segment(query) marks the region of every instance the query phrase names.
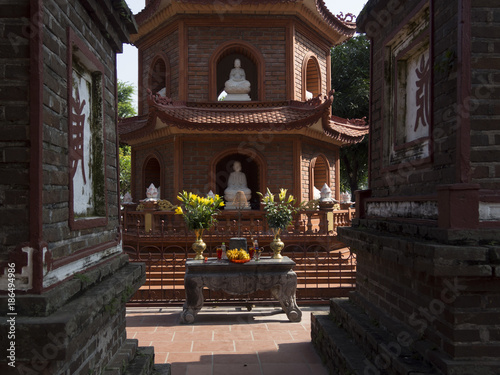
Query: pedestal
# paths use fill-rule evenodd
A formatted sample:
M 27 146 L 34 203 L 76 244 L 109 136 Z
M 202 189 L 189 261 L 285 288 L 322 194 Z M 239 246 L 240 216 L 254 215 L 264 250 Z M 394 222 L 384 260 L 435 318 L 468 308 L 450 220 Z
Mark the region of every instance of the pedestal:
M 186 299 L 181 316 L 181 323 L 193 323 L 196 316 L 203 306 L 203 287 L 216 291 L 220 290 L 233 295 L 246 295 L 261 290 L 270 290 L 274 298 L 276 298 L 291 322 L 300 322 L 302 314 L 296 303 L 297 275 L 292 269 L 296 264 L 286 256 L 278 260 L 265 257 L 258 261 L 252 261 L 242 264 L 232 263 L 226 260 L 219 261 L 215 258 L 209 258 L 207 262 L 190 260 L 186 261 L 185 285 Z

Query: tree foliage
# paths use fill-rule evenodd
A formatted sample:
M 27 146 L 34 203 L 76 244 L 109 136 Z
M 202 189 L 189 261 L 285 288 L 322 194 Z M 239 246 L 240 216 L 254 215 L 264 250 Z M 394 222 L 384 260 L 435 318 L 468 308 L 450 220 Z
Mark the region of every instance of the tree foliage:
M 337 116 L 350 119 L 368 117 L 369 109 L 369 69 L 370 63 L 369 42 L 365 35 L 357 35 L 341 45 L 331 49 L 332 68 L 332 88 L 336 90 L 331 111 Z M 367 183 L 368 169 L 368 135 L 362 142 L 341 148 L 340 154 L 341 162 L 341 190 L 353 192 Z
M 130 146 L 126 145 L 120 145 L 119 154 L 120 181 L 120 190 L 121 194 L 131 191 L 131 150 Z
M 117 94 L 118 98 L 118 118 L 124 118 L 136 115 L 136 111 L 133 105 L 132 98 L 134 91 L 134 86 L 126 82 L 118 81 Z M 131 148 L 127 145 L 120 145 L 119 154 L 120 182 L 120 190 L 121 194 L 131 191 Z
M 124 82 L 119 80 L 118 83 L 117 93 L 118 97 L 118 114 L 119 118 L 131 117 L 136 115 L 136 111 L 133 105 L 132 96 L 134 93 L 135 89 L 133 85 L 127 82 Z

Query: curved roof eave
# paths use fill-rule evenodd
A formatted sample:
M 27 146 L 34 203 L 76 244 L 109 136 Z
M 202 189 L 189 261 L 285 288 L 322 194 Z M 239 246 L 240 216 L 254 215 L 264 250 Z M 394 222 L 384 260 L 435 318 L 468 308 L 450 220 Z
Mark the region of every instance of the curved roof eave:
M 225 14 L 236 13 L 240 15 L 248 11 L 248 15 L 255 15 L 262 11 L 266 15 L 274 13 L 284 15 L 283 11 L 287 8 L 301 16 L 327 33 L 332 40 L 339 44 L 356 33 L 356 24 L 351 14 L 344 16 L 341 12 L 338 16 L 333 15 L 322 0 L 241 0 L 236 3 L 230 0 L 219 0 L 215 2 L 211 0 L 151 0 L 147 6 L 135 16 L 139 29 L 139 33 L 132 36 L 134 42 L 153 31 L 167 19 L 177 14 L 188 14 L 199 15 L 204 13 L 220 15 L 222 6 Z M 262 9 L 269 5 L 269 9 Z

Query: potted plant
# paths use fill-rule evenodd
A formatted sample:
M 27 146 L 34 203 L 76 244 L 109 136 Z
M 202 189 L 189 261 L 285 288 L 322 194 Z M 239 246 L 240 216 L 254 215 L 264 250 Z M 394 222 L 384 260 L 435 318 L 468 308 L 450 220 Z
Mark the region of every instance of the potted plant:
M 287 196 L 287 189 L 281 189 L 277 200 L 268 188 L 265 197 L 261 192 L 256 193 L 263 197 L 262 202 L 266 213 L 265 215 L 268 225 L 273 232 L 274 238 L 270 245 L 270 246 L 273 251 L 273 259 L 282 259 L 281 250 L 283 249 L 284 245 L 280 238 L 280 234 L 282 230 L 287 228 L 292 222 L 294 214 L 298 212 L 300 208 L 295 206 L 295 200 L 292 194 Z
M 177 196 L 178 200 L 182 202 L 182 207 L 177 207 L 175 213 L 183 216 L 188 228 L 189 229 L 194 231 L 197 240 L 193 243 L 192 247 L 196 254 L 194 260 L 203 260 L 204 258 L 202 254 L 206 247 L 206 245 L 202 239 L 203 231 L 210 228 L 215 224 L 216 220 L 215 216 L 220 212 L 220 208 L 224 206 L 223 198 L 217 195 L 207 198 L 199 196 L 190 192 L 184 191 Z

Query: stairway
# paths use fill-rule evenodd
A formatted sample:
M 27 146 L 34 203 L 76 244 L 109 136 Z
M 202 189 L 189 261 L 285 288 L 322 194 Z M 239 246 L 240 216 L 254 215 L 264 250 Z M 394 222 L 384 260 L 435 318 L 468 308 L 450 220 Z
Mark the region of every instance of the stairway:
M 330 312 L 322 314 L 313 313 L 311 323 L 311 333 L 313 345 L 326 364 L 331 374 L 376 375 L 437 375 L 442 374 L 424 359 L 421 354 L 434 350 L 430 344 L 414 336 L 403 326 L 386 317 L 382 323 L 368 315 L 356 302 L 356 298 L 335 298 L 330 300 Z
M 171 375 L 170 364 L 154 364 L 154 347 L 138 347 L 138 340 L 131 339 L 127 339 L 106 367 L 103 375 Z

